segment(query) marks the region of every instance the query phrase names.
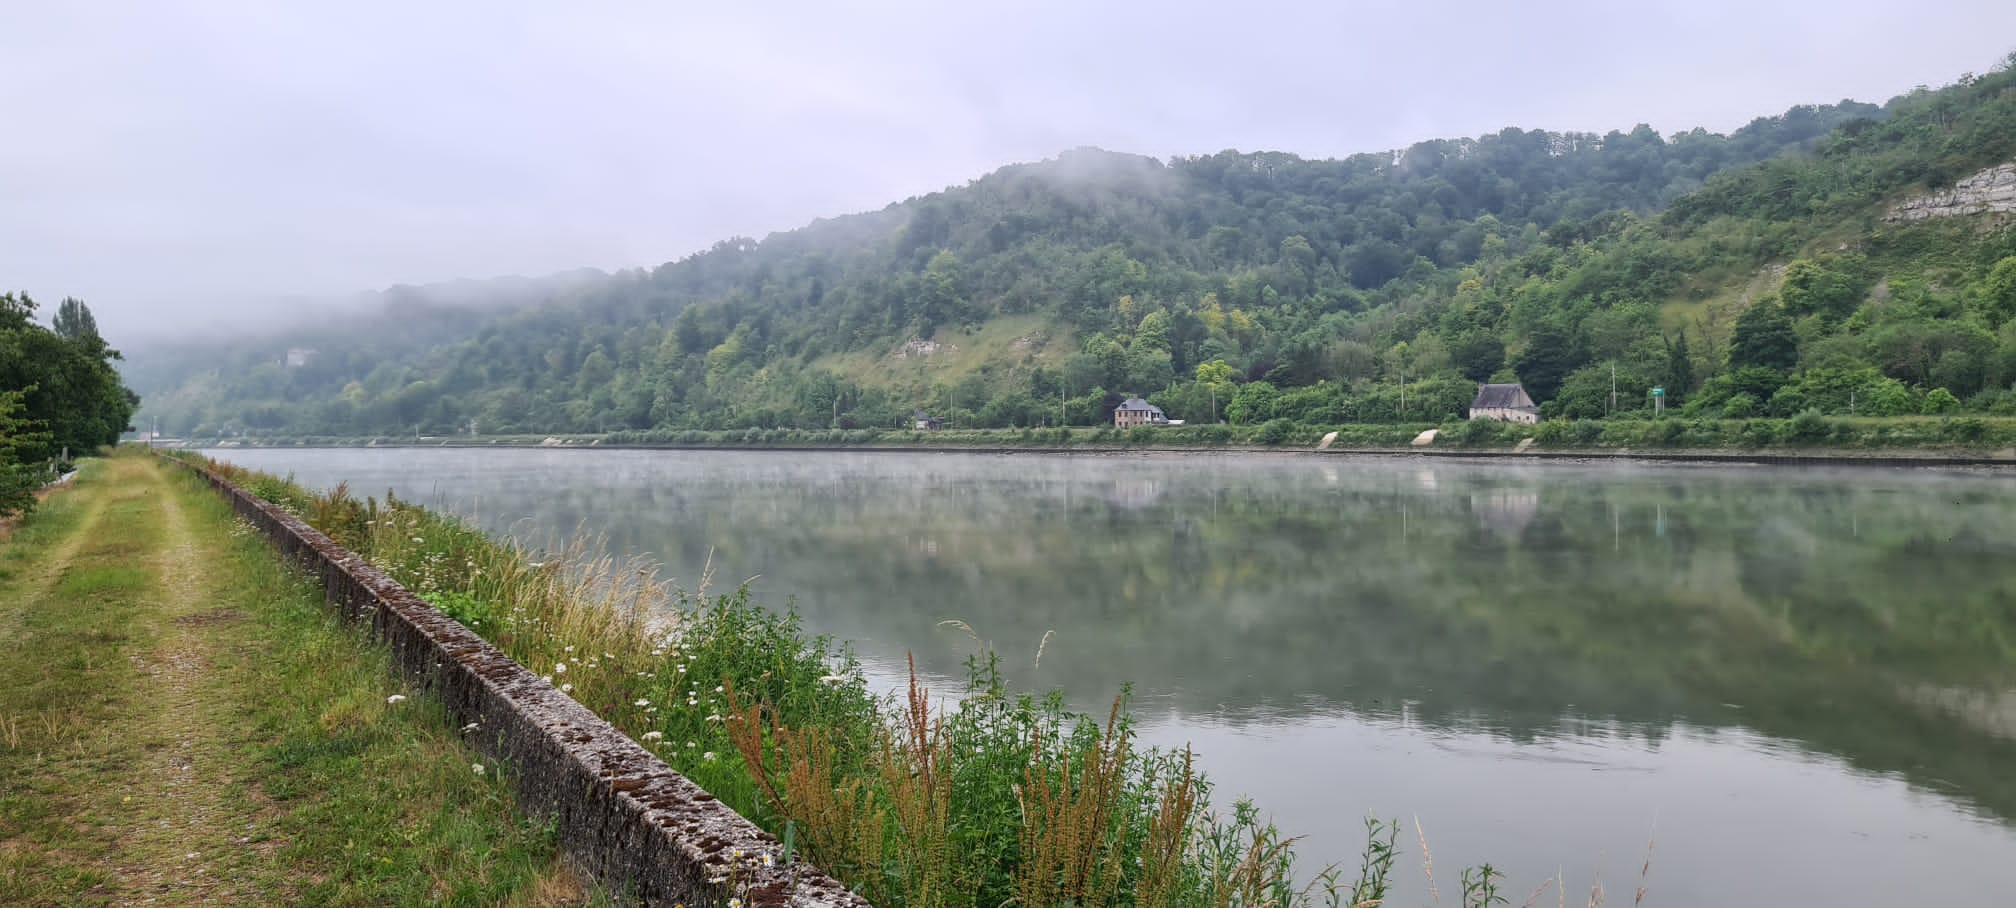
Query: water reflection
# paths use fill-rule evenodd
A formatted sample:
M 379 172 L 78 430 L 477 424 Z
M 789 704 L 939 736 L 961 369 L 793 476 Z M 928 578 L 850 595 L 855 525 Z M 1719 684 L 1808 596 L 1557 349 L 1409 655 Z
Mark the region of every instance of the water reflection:
M 718 584 L 748 578 L 769 601 L 793 600 L 814 629 L 856 641 L 870 661 L 893 667 L 910 651 L 934 677 L 956 677 L 974 642 L 942 620 L 963 620 L 992 646 L 1020 685 L 1062 688 L 1089 707 L 1131 681 L 1152 737 L 1193 741 L 1226 787 L 1256 795 L 1290 827 L 1341 853 L 1366 806 L 1437 818 L 1437 864 L 1465 851 L 1544 876 L 1562 859 L 1600 860 L 1613 881 L 1636 873 L 1639 843 L 1660 812 L 1661 847 L 1692 834 L 1714 842 L 1666 855 L 1676 889 L 1700 885 L 1698 902 L 1727 901 L 1728 861 L 1762 868 L 1741 878 L 1745 903 L 1788 873 L 1801 882 L 1785 899 L 1850 902 L 1906 884 L 1975 902 L 2016 854 L 2006 819 L 2016 808 L 2016 520 L 2003 477 L 1636 466 L 1509 466 L 1307 457 L 754 454 L 448 451 L 230 452 L 246 464 L 446 503 L 498 530 L 597 528 L 618 549 L 652 554 L 689 581 L 711 564 Z M 1842 872 L 1836 861 L 1877 840 L 1894 849 L 1891 863 Z

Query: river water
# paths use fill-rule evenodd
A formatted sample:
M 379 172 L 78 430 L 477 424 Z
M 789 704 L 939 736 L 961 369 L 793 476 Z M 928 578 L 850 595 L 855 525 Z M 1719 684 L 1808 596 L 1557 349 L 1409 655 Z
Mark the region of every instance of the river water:
M 1457 867 L 1488 861 L 1508 873 L 1512 904 L 1561 871 L 1579 905 L 1599 876 L 1615 905 L 1647 886 L 1646 905 L 2008 905 L 2016 896 L 2016 477 L 1986 474 L 1625 464 L 1577 465 L 1284 455 L 1086 455 L 416 449 L 218 450 L 209 454 L 325 488 L 339 481 L 453 510 L 494 531 L 535 539 L 588 528 L 617 552 L 649 554 L 690 587 L 710 565 L 716 589 L 748 579 L 762 602 L 797 607 L 810 629 L 851 641 L 879 678 L 896 678 L 907 654 L 947 689 L 983 640 L 1019 688 L 1064 690 L 1077 707 L 1098 712 L 1127 683 L 1147 742 L 1195 746 L 1222 805 L 1247 795 L 1300 842 L 1304 863 L 1356 858 L 1367 812 L 1403 819 L 1402 904 L 1430 903 L 1414 823 L 1425 830 L 1443 900 L 1455 901 Z

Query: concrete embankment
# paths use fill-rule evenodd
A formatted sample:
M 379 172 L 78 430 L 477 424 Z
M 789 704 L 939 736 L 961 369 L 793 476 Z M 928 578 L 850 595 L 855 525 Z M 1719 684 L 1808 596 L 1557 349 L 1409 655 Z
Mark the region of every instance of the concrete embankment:
M 476 749 L 509 765 L 523 809 L 554 821 L 562 846 L 579 867 L 619 895 L 649 904 L 725 904 L 732 896 L 748 906 L 867 906 L 867 902 L 821 871 L 786 858 L 780 842 L 720 802 L 599 717 L 391 579 L 380 570 L 298 519 L 202 468 L 178 460 L 230 499 L 236 512 L 321 582 L 328 604 L 387 642 L 409 684 L 434 690 L 459 722 L 475 726 L 467 738 Z

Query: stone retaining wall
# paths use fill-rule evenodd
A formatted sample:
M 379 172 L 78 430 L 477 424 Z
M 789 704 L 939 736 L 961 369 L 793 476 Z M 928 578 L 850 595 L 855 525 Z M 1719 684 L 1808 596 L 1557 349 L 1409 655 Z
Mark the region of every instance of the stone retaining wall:
M 828 875 L 802 862 L 784 864 L 781 844 L 599 717 L 348 550 L 298 519 L 200 466 L 173 459 L 198 474 L 231 500 L 235 510 L 279 549 L 321 580 L 327 602 L 351 621 L 368 622 L 374 635 L 388 642 L 403 675 L 414 685 L 435 691 L 460 724 L 477 725 L 466 737 L 475 749 L 507 766 L 521 805 L 532 814 L 554 820 L 562 847 L 577 866 L 624 900 L 649 904 L 725 905 L 732 896 L 747 906 L 870 907 Z M 760 865 L 764 855 L 773 857 L 773 867 Z M 708 882 L 726 876 L 735 884 Z

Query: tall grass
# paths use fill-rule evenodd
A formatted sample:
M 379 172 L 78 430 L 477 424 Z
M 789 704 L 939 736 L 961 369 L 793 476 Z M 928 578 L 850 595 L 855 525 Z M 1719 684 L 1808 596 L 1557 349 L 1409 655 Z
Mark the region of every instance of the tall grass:
M 546 551 L 493 539 L 468 525 L 397 499 L 356 499 L 344 486 L 316 495 L 287 480 L 199 458 L 205 465 L 308 521 L 620 728 L 744 816 L 792 841 L 807 857 L 872 901 L 890 908 L 1131 905 L 1206 908 L 1382 905 L 1389 895 L 1398 824 L 1372 819 L 1355 879 L 1337 865 L 1299 874 L 1294 844 L 1243 799 L 1227 814 L 1215 813 L 1191 753 L 1136 748 L 1124 691 L 1102 719 L 1068 710 L 1060 694 L 1039 697 L 1010 690 L 991 653 L 972 658 L 956 707 L 929 691 L 913 670 L 902 692 L 877 697 L 849 649 L 803 631 L 795 614 L 771 612 L 751 603 L 746 588 L 714 596 L 673 588 L 644 563 L 610 559 L 594 540 L 580 538 Z M 1463 873 L 1465 905 L 1494 905 L 1501 874 L 1487 866 Z

